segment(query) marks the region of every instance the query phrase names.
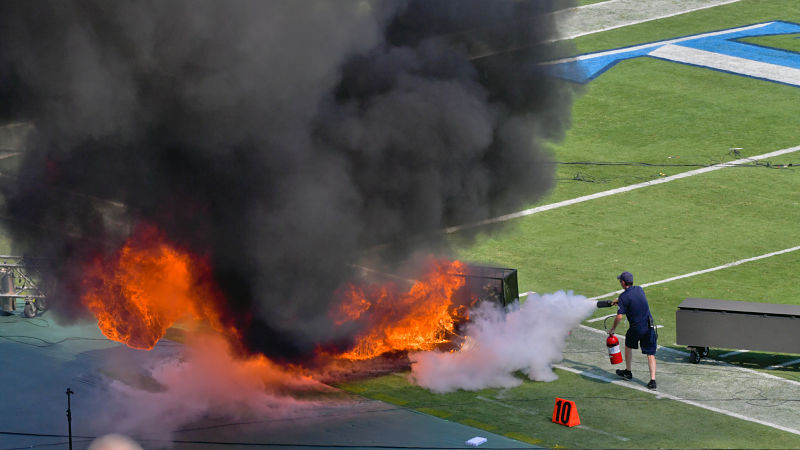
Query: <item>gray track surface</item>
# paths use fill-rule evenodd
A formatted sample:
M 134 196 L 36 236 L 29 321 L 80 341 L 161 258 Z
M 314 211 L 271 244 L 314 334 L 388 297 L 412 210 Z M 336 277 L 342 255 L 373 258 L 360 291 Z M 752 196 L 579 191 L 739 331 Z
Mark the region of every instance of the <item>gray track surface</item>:
M 615 376 L 615 369 L 624 368 L 624 364 L 614 366 L 610 364 L 604 342 L 604 332 L 582 326 L 573 330 L 567 341 L 563 362 L 556 366 L 594 378 L 608 381 L 618 385 L 643 391 L 656 396 L 673 399 L 722 413 L 770 426 L 800 435 L 800 382 L 785 379 L 766 373 L 738 367 L 719 361 L 704 359 L 698 364 L 688 363 L 688 353 L 661 347 L 656 353 L 658 391 L 649 391 L 645 385 L 650 380 L 645 356 L 638 350 L 633 350 L 632 365 L 633 380 L 627 381 Z M 619 336 L 622 345 L 625 336 Z M 586 351 L 597 348 L 596 352 Z
M 90 425 L 92 418 L 103 414 L 103 401 L 95 401 L 108 382 L 107 373 L 127 370 L 133 373 L 149 364 L 155 358 L 172 356 L 182 348 L 182 344 L 163 340 L 151 351 L 134 350 L 104 338 L 96 325 L 59 326 L 45 314 L 43 318 L 27 319 L 17 316 L 0 316 L 0 366 L 5 382 L 0 401 L 0 450 L 43 446 L 54 449 L 67 449 L 66 390 L 69 386 L 75 393 L 72 398 L 74 449 L 85 449 L 93 439 L 80 436 L 93 436 Z M 415 448 L 465 448 L 467 439 L 480 436 L 489 440 L 479 448 L 537 448 L 527 444 L 471 427 L 381 402 L 353 396 L 350 401 L 339 401 L 317 407 L 297 417 L 282 419 L 253 417 L 245 422 L 220 419 L 207 419 L 189 426 L 194 430 L 174 433 L 173 440 L 237 443 L 242 445 L 223 445 L 191 443 L 177 444 L 173 449 L 254 448 L 252 444 L 279 444 L 262 448 L 334 448 L 338 446 L 364 448 L 410 447 Z M 163 442 L 141 442 L 144 448 L 162 448 Z M 57 435 L 51 436 L 12 435 L 7 432 Z

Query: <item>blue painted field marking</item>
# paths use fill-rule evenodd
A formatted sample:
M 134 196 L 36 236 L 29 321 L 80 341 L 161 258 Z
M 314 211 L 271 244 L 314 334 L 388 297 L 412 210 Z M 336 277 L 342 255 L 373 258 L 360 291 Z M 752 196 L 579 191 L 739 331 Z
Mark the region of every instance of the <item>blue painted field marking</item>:
M 800 86 L 800 53 L 741 42 L 736 40 L 748 37 L 791 34 L 800 33 L 800 24 L 781 21 L 775 21 L 673 39 L 606 51 L 582 55 L 551 62 L 544 65 L 550 74 L 579 83 L 587 83 L 615 65 L 620 61 L 645 56 L 718 70 L 790 85 Z

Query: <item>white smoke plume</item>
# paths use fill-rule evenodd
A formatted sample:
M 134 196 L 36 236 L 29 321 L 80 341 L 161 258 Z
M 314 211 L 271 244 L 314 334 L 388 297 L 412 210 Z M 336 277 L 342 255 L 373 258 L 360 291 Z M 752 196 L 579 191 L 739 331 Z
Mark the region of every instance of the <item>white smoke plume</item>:
M 263 421 L 292 418 L 307 414 L 322 403 L 314 393 L 329 393 L 331 388 L 271 362 L 262 356 L 240 359 L 232 355 L 227 343 L 221 336 L 196 335 L 187 338 L 186 346 L 180 352 L 166 357 L 162 355 L 151 361 L 147 370 L 150 381 L 133 385 L 117 379 L 111 381 L 102 396 L 101 411 L 93 425 L 95 433 L 119 433 L 134 437 L 140 442 L 147 442 L 148 448 L 169 448 L 176 431 L 208 422 L 216 424 L 240 420 Z M 332 402 L 328 399 L 326 405 L 331 406 Z
M 476 390 L 487 388 L 505 388 L 517 386 L 522 382 L 513 372 L 521 371 L 534 381 L 554 381 L 557 377 L 551 365 L 562 360 L 565 341 L 571 329 L 592 314 L 596 307 L 594 302 L 587 301 L 586 297 L 568 292 L 560 291 L 555 293 L 540 295 L 531 293 L 523 304 L 514 303 L 505 310 L 492 303 L 484 302 L 471 314 L 471 320 L 466 329 L 467 340 L 459 351 L 447 353 L 438 351 L 416 353 L 409 355 L 412 363 L 411 382 L 437 393 L 451 392 L 459 389 Z
M 131 439 L 125 436 L 116 434 L 110 434 L 98 438 L 91 443 L 87 450 L 143 450 L 141 446 Z

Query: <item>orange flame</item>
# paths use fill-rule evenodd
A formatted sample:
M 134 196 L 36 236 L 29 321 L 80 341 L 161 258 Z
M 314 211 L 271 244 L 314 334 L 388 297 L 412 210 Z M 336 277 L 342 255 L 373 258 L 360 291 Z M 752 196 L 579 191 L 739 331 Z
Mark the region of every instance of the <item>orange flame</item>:
M 434 261 L 432 270 L 420 280 L 415 282 L 408 292 L 399 294 L 396 285 L 371 286 L 366 289 L 350 284 L 341 292 L 345 299 L 332 314 L 336 325 L 363 319 L 368 323 L 366 331 L 357 336 L 355 347 L 339 356 L 346 359 L 357 360 L 369 359 L 391 351 L 408 351 L 431 350 L 440 344 L 448 342 L 454 337 L 456 324 L 465 318 L 465 308 L 454 301 L 454 295 L 465 283 L 466 266 L 460 262 Z
M 216 300 L 214 291 L 204 279 L 208 280 L 209 267 L 202 260 L 169 245 L 162 234 L 153 226 L 140 226 L 119 251 L 108 257 L 99 257 L 89 263 L 84 272 L 82 302 L 96 315 L 100 329 L 106 337 L 138 349 L 152 349 L 176 321 L 185 317 L 210 319 L 216 329 L 221 325 L 214 311 Z
M 232 346 L 241 342 L 241 335 L 234 326 L 224 326 L 218 310 L 222 298 L 212 283 L 210 268 L 205 260 L 169 244 L 163 234 L 154 226 L 140 226 L 118 251 L 109 256 L 95 258 L 85 266 L 81 300 L 97 317 L 100 330 L 108 338 L 138 349 L 152 349 L 172 325 L 185 318 L 208 321 L 215 330 L 222 332 Z M 430 350 L 456 337 L 456 325 L 467 318 L 467 305 L 455 300 L 455 294 L 465 283 L 466 266 L 460 262 L 432 261 L 430 271 L 405 292 L 393 284 L 363 286 L 347 285 L 339 293 L 343 300 L 332 313 L 334 324 L 341 326 L 356 326 L 364 330 L 357 337 L 354 345 L 338 357 L 351 360 L 367 360 L 388 352 Z

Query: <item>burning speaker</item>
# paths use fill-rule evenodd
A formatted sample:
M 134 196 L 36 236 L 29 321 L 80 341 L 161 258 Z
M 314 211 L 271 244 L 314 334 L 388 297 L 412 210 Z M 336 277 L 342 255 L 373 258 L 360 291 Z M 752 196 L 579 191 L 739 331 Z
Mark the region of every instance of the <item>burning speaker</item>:
M 519 299 L 517 270 L 513 269 L 468 265 L 466 273 L 456 274 L 465 278 L 465 284 L 456 295 L 460 298 L 459 304 L 474 304 L 480 301 L 491 301 L 506 306 Z

